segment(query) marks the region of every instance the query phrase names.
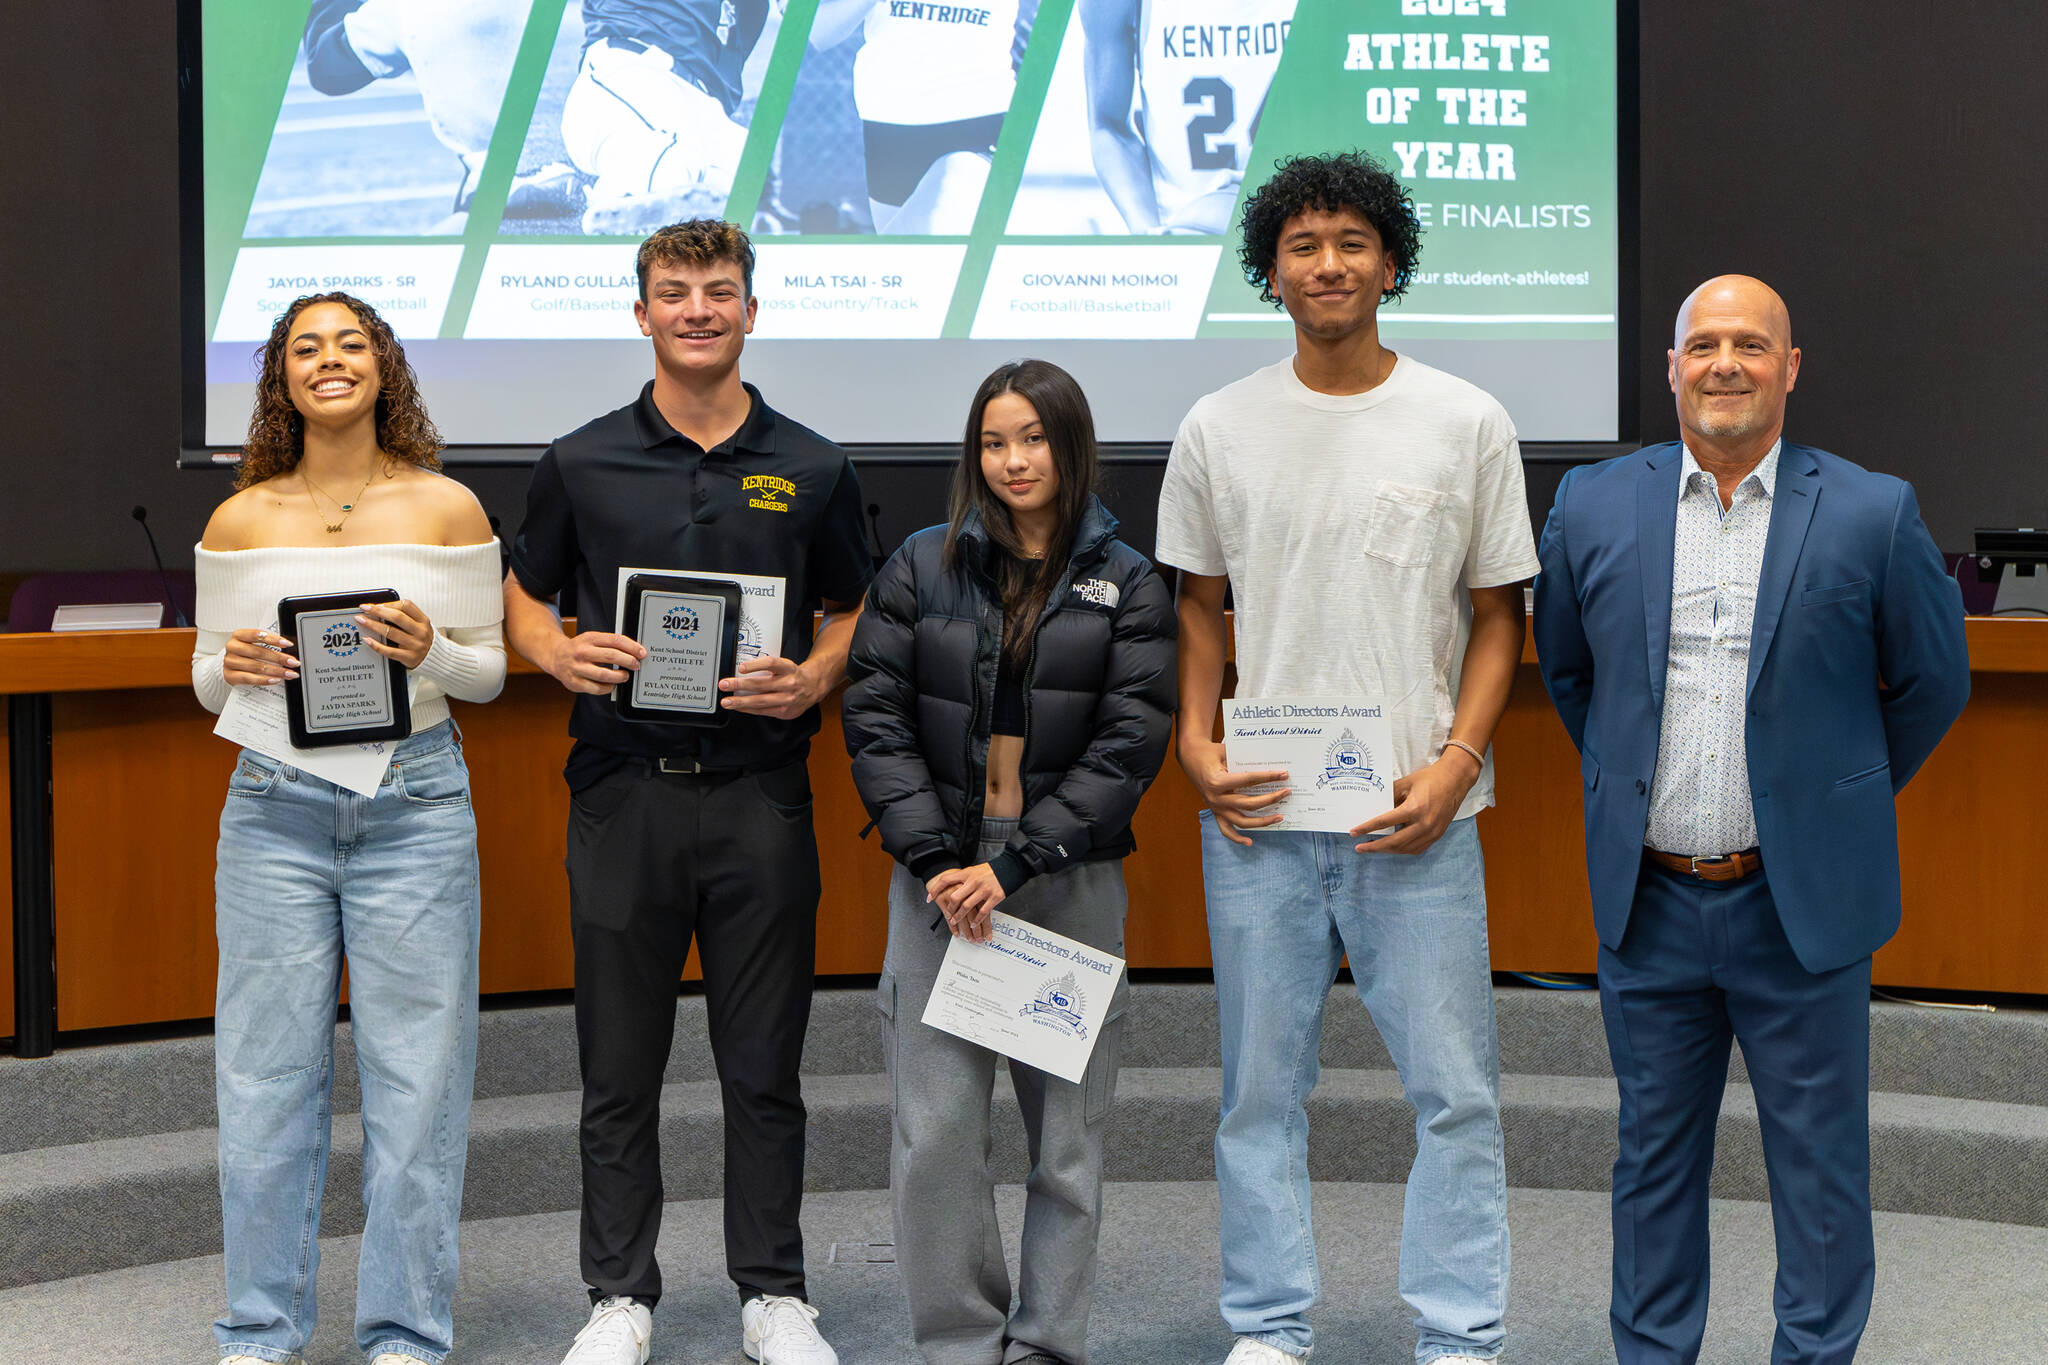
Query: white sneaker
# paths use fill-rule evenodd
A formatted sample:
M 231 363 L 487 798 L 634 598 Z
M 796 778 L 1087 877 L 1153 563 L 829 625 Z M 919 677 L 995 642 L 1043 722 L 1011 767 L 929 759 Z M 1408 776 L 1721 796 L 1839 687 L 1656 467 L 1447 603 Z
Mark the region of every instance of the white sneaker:
M 303 1365 L 303 1358 L 297 1355 L 293 1355 L 283 1362 L 273 1362 L 266 1358 L 242 1353 L 219 1358 L 215 1365 Z
M 648 1361 L 651 1332 L 651 1313 L 646 1307 L 628 1296 L 607 1297 L 594 1306 L 588 1323 L 577 1335 L 561 1365 L 644 1365 Z
M 742 1308 L 743 1350 L 748 1358 L 763 1365 L 839 1365 L 836 1353 L 814 1326 L 819 1310 L 792 1296 L 760 1296 L 746 1302 Z
M 1231 1353 L 1224 1365 L 1300 1365 L 1307 1357 L 1293 1355 L 1248 1336 L 1239 1336 Z
M 396 1352 L 381 1352 L 371 1359 L 370 1365 L 424 1365 L 420 1357 Z

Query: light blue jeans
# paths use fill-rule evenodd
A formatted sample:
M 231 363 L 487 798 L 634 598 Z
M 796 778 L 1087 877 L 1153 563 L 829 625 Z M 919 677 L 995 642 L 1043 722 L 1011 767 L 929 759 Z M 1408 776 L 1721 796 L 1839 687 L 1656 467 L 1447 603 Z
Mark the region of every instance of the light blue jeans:
M 1323 1011 L 1341 959 L 1347 953 L 1360 995 L 1400 1072 L 1406 1096 L 1415 1109 L 1418 1150 L 1407 1184 L 1399 1273 L 1399 1291 L 1416 1312 L 1419 1362 L 1455 1353 L 1491 1358 L 1500 1352 L 1509 1272 L 1499 1081 L 1480 845 L 1472 819 L 1458 820 L 1422 855 L 1360 855 L 1347 834 L 1256 830 L 1249 848 L 1228 841 L 1202 812 L 1204 876 L 1222 1037 L 1223 1099 L 1215 1149 L 1221 1208 L 1222 1314 L 1229 1328 L 1293 1355 L 1307 1355 L 1314 1339 L 1305 1315 L 1321 1293 L 1311 1224 L 1305 1101 L 1317 1083 Z
M 476 1048 L 479 917 L 478 863 L 467 772 L 452 721 L 403 741 L 374 800 L 245 750 L 232 777 L 221 820 L 216 877 L 218 957 L 216 1076 L 228 1313 L 213 1326 L 221 1352 L 284 1361 L 306 1348 L 315 1330 L 319 1215 L 329 1153 L 336 1003 L 344 958 L 349 971 L 352 1030 L 362 1091 L 364 1232 L 359 1259 L 355 1338 L 365 1357 L 386 1351 L 438 1363 L 451 1348 L 458 1229 Z

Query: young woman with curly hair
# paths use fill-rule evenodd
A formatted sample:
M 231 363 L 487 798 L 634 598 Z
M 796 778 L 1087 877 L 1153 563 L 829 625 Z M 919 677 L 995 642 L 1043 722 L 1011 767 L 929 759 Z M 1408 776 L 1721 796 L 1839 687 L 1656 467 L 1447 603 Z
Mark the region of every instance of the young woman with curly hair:
M 353 326 L 361 335 L 353 353 L 375 358 L 379 384 L 369 398 L 374 426 L 369 430 L 376 448 L 392 463 L 401 462 L 423 469 L 438 470 L 441 439 L 420 398 L 417 379 L 390 327 L 373 309 L 343 292 L 304 296 L 279 318 L 264 347 L 256 400 L 236 482 L 237 489 L 246 489 L 296 470 L 306 451 L 306 417 L 293 399 L 286 355 L 300 314 L 314 307 L 339 306 L 354 314 Z
M 193 687 L 207 709 L 219 712 L 237 689 L 269 689 L 298 674 L 298 643 L 280 632 L 276 604 L 286 596 L 397 589 L 404 600 L 365 606 L 357 619 L 369 649 L 409 669 L 412 727 L 371 798 L 296 767 L 297 751 L 243 752 L 229 784 L 218 842 L 216 1072 L 228 1311 L 214 1326 L 222 1357 L 236 1365 L 297 1360 L 314 1333 L 320 1204 L 328 1155 L 336 1007 L 344 958 L 349 970 L 352 1033 L 362 1091 L 364 1227 L 358 1275 L 355 1341 L 374 1365 L 438 1363 L 451 1347 L 457 1235 L 475 1054 L 479 908 L 477 855 L 467 773 L 445 697 L 486 702 L 500 690 L 505 670 L 498 550 L 484 512 L 465 487 L 438 474 L 437 438 L 398 340 L 371 308 L 344 293 L 299 298 L 279 320 L 266 347 L 240 489 L 216 510 L 196 551 L 198 636 Z

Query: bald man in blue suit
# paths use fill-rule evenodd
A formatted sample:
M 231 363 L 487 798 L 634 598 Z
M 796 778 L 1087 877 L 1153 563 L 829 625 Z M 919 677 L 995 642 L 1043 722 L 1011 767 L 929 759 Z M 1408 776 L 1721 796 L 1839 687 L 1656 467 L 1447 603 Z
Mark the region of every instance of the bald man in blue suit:
M 1959 591 L 1922 523 L 1910 485 L 1781 437 L 1800 361 L 1784 301 L 1760 280 L 1729 275 L 1703 283 L 1681 306 L 1667 365 L 1684 440 L 1571 471 L 1561 485 L 1541 539 L 1534 630 L 1544 682 L 1582 759 L 1587 849 L 1605 1026 L 1620 1091 L 1620 1153 L 1614 1170 L 1612 1335 L 1620 1365 L 1692 1365 L 1700 1353 L 1708 1302 L 1708 1185 L 1731 1040 L 1742 1043 L 1761 1122 L 1778 1248 L 1773 1365 L 1845 1365 L 1856 1355 L 1876 1277 L 1869 1188 L 1868 1007 L 1872 953 L 1896 932 L 1901 916 L 1894 799 L 1964 707 L 1970 680 Z

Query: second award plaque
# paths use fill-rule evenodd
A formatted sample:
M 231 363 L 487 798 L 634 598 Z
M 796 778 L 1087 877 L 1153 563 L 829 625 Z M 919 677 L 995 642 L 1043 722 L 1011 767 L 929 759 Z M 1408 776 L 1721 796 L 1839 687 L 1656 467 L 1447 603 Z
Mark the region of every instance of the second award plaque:
M 649 650 L 637 671 L 614 692 L 618 714 L 628 720 L 674 725 L 709 726 L 724 724 L 728 714 L 720 705 L 719 680 L 735 673 L 741 606 L 741 590 L 732 583 L 678 575 L 635 574 L 627 578 L 622 616 L 625 634 Z

